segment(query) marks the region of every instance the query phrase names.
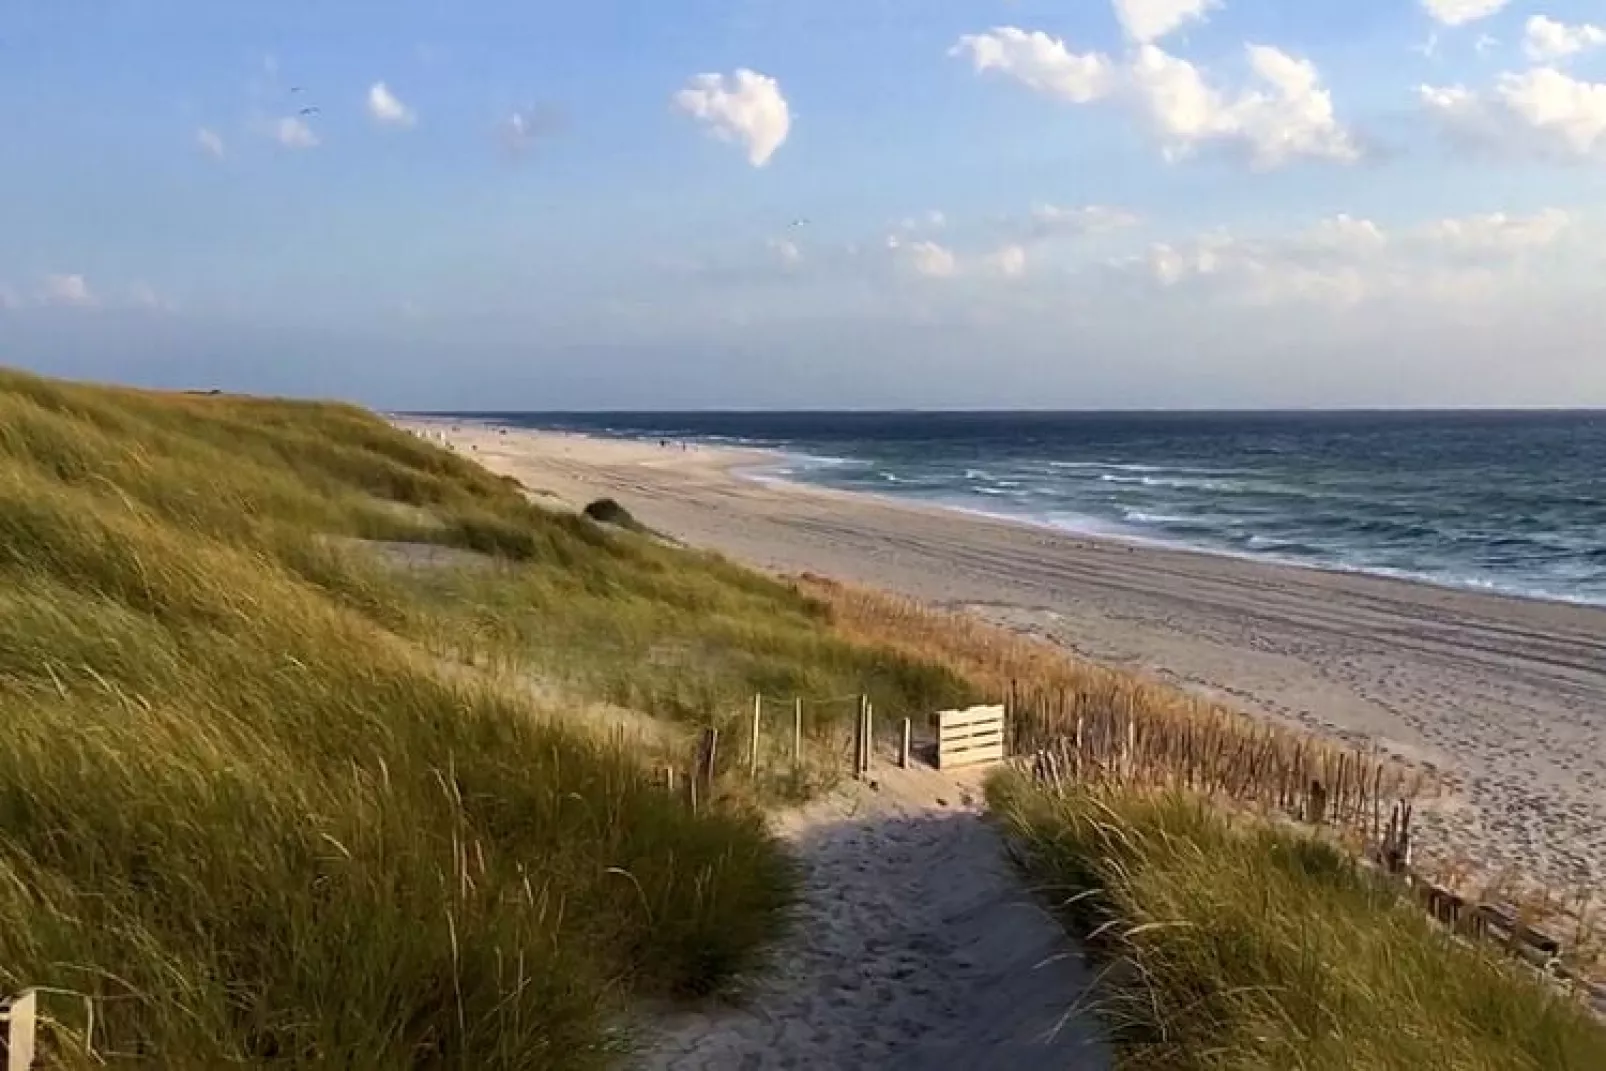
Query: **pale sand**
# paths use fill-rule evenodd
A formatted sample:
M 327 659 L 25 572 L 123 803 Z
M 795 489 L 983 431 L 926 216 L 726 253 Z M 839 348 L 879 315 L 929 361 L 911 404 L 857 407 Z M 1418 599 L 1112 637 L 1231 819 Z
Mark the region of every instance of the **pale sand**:
M 626 442 L 449 424 L 427 424 L 483 463 L 574 506 L 604 495 L 614 496 L 646 524 L 675 537 L 782 573 L 809 571 L 898 591 L 936 604 L 974 609 L 996 620 L 1050 637 L 1089 658 L 1134 669 L 1272 716 L 1431 764 L 1444 773 L 1457 804 L 1429 817 L 1422 844 L 1430 853 L 1474 856 L 1486 871 L 1505 867 L 1562 889 L 1601 888 L 1606 882 L 1606 610 L 1504 598 L 1379 578 L 1316 571 L 1094 539 L 908 503 L 750 478 L 777 458 L 760 452 Z
M 766 970 L 738 1002 L 652 1018 L 641 1033 L 641 1071 L 723 1071 L 742 1068 L 945 1071 L 1007 1068 L 1016 1071 L 1100 1071 L 1112 1065 L 1093 1011 L 1093 974 L 1045 908 L 1021 885 L 995 831 L 980 813 L 978 778 L 955 780 L 928 768 L 901 771 L 882 761 L 871 787 L 850 782 L 838 793 L 781 819 L 782 831 L 804 868 L 802 897 L 794 924 Z

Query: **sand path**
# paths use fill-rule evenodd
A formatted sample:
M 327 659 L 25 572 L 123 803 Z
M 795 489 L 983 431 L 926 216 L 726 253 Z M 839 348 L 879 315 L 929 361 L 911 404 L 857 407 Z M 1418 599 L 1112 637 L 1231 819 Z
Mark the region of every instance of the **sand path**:
M 670 1015 L 645 1029 L 641 1071 L 735 1071 L 746 1068 L 934 1071 L 1103 1069 L 1111 1064 L 1084 1001 L 1093 975 L 1055 922 L 1022 886 L 995 830 L 982 816 L 976 781 L 955 781 L 929 768 L 903 771 L 893 767 L 874 770 L 875 790 L 852 782 L 828 799 L 783 817 L 781 830 L 804 867 L 804 885 L 796 923 L 768 972 L 736 1004 Z

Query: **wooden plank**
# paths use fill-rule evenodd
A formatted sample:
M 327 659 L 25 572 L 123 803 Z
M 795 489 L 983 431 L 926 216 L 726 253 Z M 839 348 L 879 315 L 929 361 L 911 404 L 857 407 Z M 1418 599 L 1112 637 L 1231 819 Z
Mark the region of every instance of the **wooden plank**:
M 978 748 L 1000 747 L 1005 739 L 995 732 L 987 737 L 978 737 L 972 740 L 950 740 L 939 748 L 946 755 L 959 755 L 960 751 L 974 751 Z
M 938 731 L 939 740 L 956 739 L 964 739 L 976 736 L 989 735 L 1001 735 L 1004 731 L 1003 725 L 996 722 L 991 723 L 953 727 L 941 727 Z
M 1001 723 L 1004 717 L 1004 710 L 1002 706 L 985 706 L 959 710 L 941 711 L 937 716 L 939 726 L 957 726 L 996 721 Z
M 938 757 L 938 768 L 943 770 L 1002 760 L 1005 752 L 1003 744 L 999 743 L 991 747 L 967 751 L 960 754 L 940 753 Z

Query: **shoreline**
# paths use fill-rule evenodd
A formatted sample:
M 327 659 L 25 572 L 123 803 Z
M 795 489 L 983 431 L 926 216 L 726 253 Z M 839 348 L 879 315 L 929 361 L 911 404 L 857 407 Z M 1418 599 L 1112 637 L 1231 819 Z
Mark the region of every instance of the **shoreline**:
M 735 478 L 802 490 L 871 498 L 893 507 L 936 509 L 1003 524 L 1020 525 L 1080 540 L 1240 561 L 1274 567 L 1306 570 L 1329 575 L 1363 577 L 1491 598 L 1606 611 L 1606 598 L 1573 597 L 1506 586 L 1440 579 L 1431 574 L 1373 566 L 1334 564 L 1211 546 L 1103 527 L 1097 517 L 1088 517 L 1088 526 L 1081 527 L 1019 513 L 998 512 L 953 501 L 900 496 L 864 488 L 845 488 L 773 471 L 788 464 L 853 460 L 794 452 L 784 447 L 741 444 L 694 439 L 669 440 L 689 444 L 711 455 L 710 464 Z M 493 418 L 443 417 L 420 414 L 394 416 L 400 423 L 472 425 L 489 428 L 505 428 L 511 433 L 551 434 L 652 447 L 652 436 L 619 435 L 503 423 Z
M 779 574 L 811 572 L 892 591 L 1051 640 L 1078 656 L 1178 686 L 1241 710 L 1401 757 L 1439 772 L 1450 797 L 1424 813 L 1423 849 L 1432 857 L 1475 859 L 1481 872 L 1511 871 L 1561 889 L 1601 886 L 1606 880 L 1606 608 L 1120 540 L 959 511 L 946 506 L 742 473 L 742 468 L 773 466 L 779 453 L 724 446 L 661 449 L 656 443 L 447 420 L 401 420 L 402 425 L 439 431 L 458 450 L 573 509 L 599 497 L 615 497 L 642 522 L 673 537 Z

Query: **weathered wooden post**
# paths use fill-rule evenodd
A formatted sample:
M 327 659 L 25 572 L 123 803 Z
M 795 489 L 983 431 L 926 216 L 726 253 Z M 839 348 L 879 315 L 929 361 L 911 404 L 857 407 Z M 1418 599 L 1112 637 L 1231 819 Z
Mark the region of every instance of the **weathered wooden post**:
M 1327 812 L 1327 791 L 1321 782 L 1317 780 L 1313 780 L 1310 785 L 1305 817 L 1305 821 L 1311 824 L 1320 825 L 1325 823 Z
M 867 777 L 872 765 L 874 748 L 873 731 L 873 705 L 866 696 L 864 712 L 865 728 L 864 732 L 865 742 L 864 772 Z
M 717 753 L 718 729 L 710 727 L 703 730 L 697 754 L 697 766 L 693 776 L 691 789 L 693 811 L 697 806 L 699 789 L 704 799 L 712 799 Z
M 750 776 L 756 778 L 758 769 L 761 719 L 763 698 L 761 694 L 757 694 L 754 699 L 751 728 L 750 747 Z
M 803 701 L 802 697 L 796 697 L 794 703 L 793 750 L 794 764 L 801 765 L 802 759 L 803 711 Z
M 906 716 L 902 721 L 899 757 L 899 766 L 903 769 L 908 769 L 910 765 L 911 742 L 912 732 L 912 720 Z
M 34 1064 L 36 1044 L 37 1012 L 37 992 L 30 989 L 10 1000 L 0 1013 L 6 1024 L 6 1071 L 31 1071 Z

